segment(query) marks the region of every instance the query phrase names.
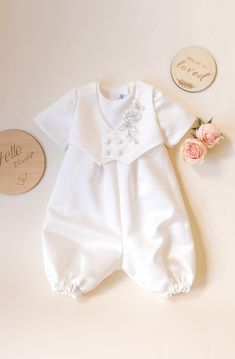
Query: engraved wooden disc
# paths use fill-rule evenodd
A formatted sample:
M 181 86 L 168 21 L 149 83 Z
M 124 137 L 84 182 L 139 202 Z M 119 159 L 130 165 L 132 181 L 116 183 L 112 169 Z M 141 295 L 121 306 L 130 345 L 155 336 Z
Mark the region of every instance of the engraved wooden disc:
M 25 131 L 16 129 L 11 129 L 0 132 L 0 193 L 9 194 L 20 194 L 28 191 L 34 187 L 40 180 L 45 170 L 45 154 L 40 144 L 32 135 Z
M 196 92 L 201 91 L 205 89 L 212 84 L 216 76 L 217 68 L 216 63 L 213 57 L 209 52 L 209 51 L 201 47 L 188 47 L 181 50 L 173 59 L 171 66 L 171 75 L 173 79 L 177 86 L 186 91 L 192 92 Z

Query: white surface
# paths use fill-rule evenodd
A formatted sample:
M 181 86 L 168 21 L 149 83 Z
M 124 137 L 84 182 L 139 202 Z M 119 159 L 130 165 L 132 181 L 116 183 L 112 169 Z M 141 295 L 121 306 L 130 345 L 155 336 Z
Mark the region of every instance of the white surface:
M 1 73 L 0 92 L 1 129 L 20 128 L 34 134 L 43 144 L 47 157 L 47 167 L 43 179 L 31 192 L 18 196 L 0 195 L 1 241 L 0 354 L 4 359 L 21 357 L 28 358 L 88 359 L 95 358 L 148 358 L 207 359 L 234 358 L 235 292 L 234 288 L 235 268 L 234 253 L 233 214 L 235 197 L 234 186 L 235 175 L 233 138 L 235 133 L 234 118 L 235 41 L 232 36 L 234 29 L 234 5 L 232 1 L 141 1 L 39 1 L 27 1 L 21 2 L 2 0 L 0 7 L 0 44 L 1 48 L 0 69 Z M 171 156 L 181 184 L 193 228 L 197 251 L 197 280 L 190 294 L 175 297 L 171 302 L 161 299 L 139 287 L 120 271 L 114 274 L 78 303 L 51 293 L 43 271 L 40 232 L 49 195 L 52 189 L 63 154 L 37 127 L 31 120 L 38 112 L 75 85 L 81 84 L 94 79 L 116 86 L 137 78 L 161 87 L 176 98 L 208 119 L 212 116 L 225 135 L 225 141 L 210 153 L 205 163 L 199 167 L 190 167 L 180 161 L 176 155 L 177 149 L 171 150 Z M 195 94 L 186 93 L 175 86 L 170 77 L 170 62 L 177 51 L 189 45 L 201 45 L 213 53 L 218 66 L 218 75 L 213 85 L 205 91 Z

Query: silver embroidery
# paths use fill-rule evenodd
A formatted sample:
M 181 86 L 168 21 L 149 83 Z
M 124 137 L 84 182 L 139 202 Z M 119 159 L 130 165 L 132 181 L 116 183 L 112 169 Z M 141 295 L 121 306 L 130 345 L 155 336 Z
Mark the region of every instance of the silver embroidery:
M 118 130 L 122 131 L 126 131 L 126 137 L 128 138 L 129 142 L 133 142 L 136 144 L 140 143 L 139 142 L 137 138 L 138 134 L 138 130 L 136 124 L 136 123 L 142 119 L 142 113 L 144 109 L 145 111 L 145 107 L 140 104 L 138 100 L 138 99 L 135 98 L 132 103 L 131 107 L 128 110 L 124 111 L 123 115 L 124 123 L 120 126 Z

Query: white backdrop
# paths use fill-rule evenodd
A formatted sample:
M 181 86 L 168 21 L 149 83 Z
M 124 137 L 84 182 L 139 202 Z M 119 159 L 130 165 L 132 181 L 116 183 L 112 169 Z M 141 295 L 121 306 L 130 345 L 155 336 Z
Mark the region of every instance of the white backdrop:
M 226 0 L 181 0 L 177 1 L 141 0 L 108 0 L 93 1 L 57 0 L 25 1 L 0 0 L 0 129 L 17 128 L 31 132 L 43 145 L 47 158 L 47 166 L 43 179 L 33 190 L 18 196 L 0 195 L 0 292 L 0 356 L 5 359 L 49 359 L 53 358 L 62 359 L 117 359 L 121 358 L 176 359 L 233 359 L 235 355 L 234 340 L 235 318 L 235 262 L 234 211 L 235 193 L 234 189 L 235 175 L 233 138 L 235 134 L 235 96 L 234 89 L 235 75 L 234 2 Z M 63 154 L 39 129 L 32 120 L 36 114 L 73 87 L 94 80 L 99 80 L 105 85 L 118 86 L 137 79 L 146 81 L 160 87 L 189 108 L 195 110 L 208 120 L 212 116 L 225 135 L 225 141 L 209 153 L 206 162 L 200 167 L 190 167 L 177 158 L 178 145 L 170 154 L 179 179 L 190 216 L 197 249 L 197 278 L 192 291 L 188 294 L 174 297 L 171 301 L 164 300 L 138 286 L 122 272 L 118 272 L 104 281 L 100 286 L 82 298 L 79 302 L 51 293 L 44 273 L 40 233 L 49 196 L 56 178 Z M 203 92 L 191 94 L 179 89 L 170 78 L 170 61 L 182 47 L 197 45 L 207 48 L 214 55 L 218 68 L 218 75 L 213 85 Z

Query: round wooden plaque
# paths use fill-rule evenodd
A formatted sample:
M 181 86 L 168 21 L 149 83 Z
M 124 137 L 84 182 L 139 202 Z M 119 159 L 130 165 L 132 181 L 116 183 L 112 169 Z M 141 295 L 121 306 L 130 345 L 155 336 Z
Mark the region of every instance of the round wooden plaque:
M 188 47 L 181 50 L 173 59 L 171 66 L 171 75 L 173 79 L 177 86 L 186 91 L 192 92 L 196 92 L 201 91 L 205 89 L 212 84 L 216 76 L 217 68 L 216 63 L 212 55 L 205 48 L 199 47 L 193 46 L 195 47 Z
M 40 144 L 32 135 L 25 131 L 16 129 L 11 129 L 0 132 L 0 193 L 15 195 L 13 194 L 20 194 L 28 191 L 34 187 L 40 180 L 45 170 L 45 154 Z

